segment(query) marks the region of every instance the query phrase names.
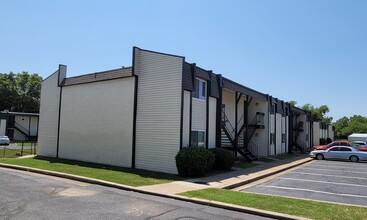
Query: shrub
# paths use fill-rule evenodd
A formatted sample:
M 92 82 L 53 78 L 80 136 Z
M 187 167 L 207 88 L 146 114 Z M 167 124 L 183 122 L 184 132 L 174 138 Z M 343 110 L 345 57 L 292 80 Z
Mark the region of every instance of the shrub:
M 327 138 L 326 141 L 327 145 L 328 144 L 332 142 L 332 139 L 331 138 Z
M 210 150 L 215 154 L 215 161 L 213 169 L 220 170 L 230 170 L 232 167 L 235 161 L 235 157 L 231 151 L 221 148 L 214 148 Z
M 326 145 L 327 143 L 326 139 L 324 138 L 320 138 L 320 145 Z
M 215 157 L 214 153 L 204 148 L 189 147 L 187 148 L 182 148 L 178 153 L 176 156 L 176 165 L 178 170 L 178 174 L 182 176 L 201 176 L 210 171 L 214 165 Z

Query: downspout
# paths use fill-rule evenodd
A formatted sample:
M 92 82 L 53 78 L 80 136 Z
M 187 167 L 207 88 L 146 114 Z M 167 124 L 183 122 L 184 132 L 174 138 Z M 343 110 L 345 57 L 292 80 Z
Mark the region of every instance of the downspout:
M 138 49 L 137 47 L 133 47 L 132 58 L 132 76 L 134 76 L 134 97 L 133 114 L 133 118 L 132 145 L 131 164 L 131 168 L 135 168 L 135 164 L 136 148 L 136 124 L 137 114 L 138 88 L 138 75 L 136 75 L 135 70 L 135 64 L 136 66 L 135 59 L 136 59 L 135 55 L 135 51 L 139 50 Z
M 209 95 L 211 92 L 211 88 L 210 90 L 211 84 L 212 71 L 208 71 L 210 80 L 207 80 L 206 96 L 206 137 L 205 146 L 207 150 L 209 146 L 208 143 L 209 145 Z
M 29 127 L 28 132 L 28 141 L 30 136 L 31 120 L 31 116 L 29 116 L 29 125 L 28 129 Z
M 237 97 L 238 93 L 236 90 L 235 95 L 235 134 L 234 138 L 235 146 L 235 156 L 237 159 L 237 153 L 238 143 L 237 132 L 238 128 L 237 128 L 238 112 L 238 106 Z
M 274 105 L 274 155 L 276 155 L 277 145 L 277 128 L 276 124 L 277 120 L 277 105 Z
M 181 82 L 181 96 L 180 117 L 180 134 L 179 147 L 179 151 L 182 147 L 183 141 L 183 123 L 184 105 L 184 72 L 185 58 L 183 58 L 182 61 Z
M 250 96 L 246 95 L 246 100 L 244 102 L 244 122 L 246 127 L 244 142 L 245 140 L 244 144 L 246 149 L 248 149 L 248 137 L 247 139 L 248 135 L 248 127 L 249 129 L 248 120 L 248 110 L 249 102 L 248 104 L 249 97 Z
M 191 133 L 192 129 L 192 93 L 193 91 L 190 91 L 190 110 L 189 121 L 190 119 L 189 124 L 189 147 L 193 146 L 191 144 L 192 137 Z M 190 64 L 191 74 L 193 89 L 194 90 L 195 90 L 195 82 L 196 68 L 196 64 L 194 63 L 192 64 Z
M 222 118 L 221 120 L 222 112 L 222 95 L 223 97 L 222 90 L 222 86 L 221 81 L 222 83 L 222 77 L 221 75 L 217 75 L 217 79 L 219 94 L 219 99 L 217 99 L 217 106 L 216 129 L 216 147 L 221 147 L 221 134 Z
M 268 120 L 268 131 L 267 140 L 268 138 L 267 156 L 271 155 L 270 154 L 270 145 L 271 147 L 270 142 L 270 138 L 271 130 L 269 124 L 270 126 L 270 111 L 269 106 L 270 106 L 269 104 L 271 100 L 271 98 L 268 94 L 267 96 L 268 104 L 267 103 L 268 109 L 268 116 L 267 114 Z

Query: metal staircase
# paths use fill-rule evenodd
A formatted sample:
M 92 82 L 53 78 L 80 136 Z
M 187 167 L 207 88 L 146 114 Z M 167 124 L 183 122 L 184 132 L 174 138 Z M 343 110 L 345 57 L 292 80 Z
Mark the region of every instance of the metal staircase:
M 14 121 L 12 121 L 12 122 L 8 124 L 9 128 L 11 128 L 15 129 L 25 136 L 27 141 L 33 141 L 37 140 L 37 136 L 34 136 L 30 135 L 30 131 L 18 123 Z
M 257 112 L 251 123 L 247 125 L 244 123 L 236 135 L 235 139 L 232 134 L 235 130 L 223 111 L 222 119 L 221 134 L 221 139 L 222 147 L 228 148 L 232 149 L 236 151 L 248 161 L 253 161 L 257 159 L 258 152 L 258 148 L 251 140 L 257 129 L 263 129 L 265 128 L 263 119 L 265 114 L 263 113 Z M 237 144 L 235 143 L 237 138 Z
M 293 144 L 296 148 L 297 149 L 302 153 L 305 151 L 304 147 L 303 147 L 299 144 L 300 140 L 299 141 L 300 132 L 303 131 L 303 124 L 301 121 L 296 125 L 298 126 L 294 129 L 296 132 L 294 142 Z

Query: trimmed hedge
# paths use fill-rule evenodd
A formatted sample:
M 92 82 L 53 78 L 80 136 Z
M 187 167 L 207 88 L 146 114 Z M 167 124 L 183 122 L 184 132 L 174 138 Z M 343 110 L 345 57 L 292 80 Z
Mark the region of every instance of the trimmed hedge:
M 231 151 L 221 148 L 214 148 L 209 150 L 215 154 L 215 161 L 213 169 L 220 170 L 231 170 L 232 167 L 236 159 L 235 158 L 235 157 Z
M 207 149 L 203 148 L 192 147 L 188 147 L 186 148 L 182 148 L 178 153 L 176 156 L 176 165 L 178 170 L 178 174 L 181 176 L 187 176 L 191 177 L 201 176 L 210 171 L 214 165 L 215 157 L 214 153 Z

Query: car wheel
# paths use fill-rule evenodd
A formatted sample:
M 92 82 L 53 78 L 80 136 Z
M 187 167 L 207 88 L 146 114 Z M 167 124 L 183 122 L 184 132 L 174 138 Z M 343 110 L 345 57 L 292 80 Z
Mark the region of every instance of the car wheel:
M 358 162 L 359 158 L 358 157 L 353 155 L 353 156 L 350 157 L 350 160 L 353 162 Z
M 321 154 L 317 154 L 316 157 L 317 160 L 323 160 L 324 158 L 325 157 Z

